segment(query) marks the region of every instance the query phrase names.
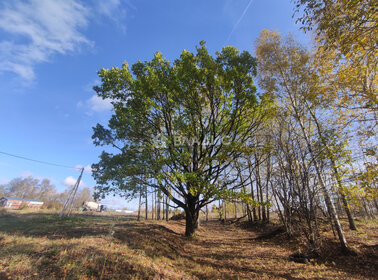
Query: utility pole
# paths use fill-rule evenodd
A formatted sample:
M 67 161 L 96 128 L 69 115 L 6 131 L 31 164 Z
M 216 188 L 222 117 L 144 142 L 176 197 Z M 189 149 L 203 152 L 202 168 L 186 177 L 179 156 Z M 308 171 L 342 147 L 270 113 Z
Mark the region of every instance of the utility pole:
M 75 196 L 77 192 L 83 174 L 84 168 L 83 169 L 82 167 L 81 172 L 75 184 L 69 194 L 62 210 L 59 216 L 62 217 L 68 205 L 69 205 L 69 209 L 67 215 L 68 218 L 71 212 Z

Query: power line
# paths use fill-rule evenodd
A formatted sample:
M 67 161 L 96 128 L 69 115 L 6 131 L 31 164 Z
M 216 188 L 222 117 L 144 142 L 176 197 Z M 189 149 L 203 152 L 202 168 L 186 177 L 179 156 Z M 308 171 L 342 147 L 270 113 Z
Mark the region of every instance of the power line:
M 0 151 L 0 154 L 2 154 L 22 159 L 39 163 L 53 166 L 65 168 L 74 169 L 82 169 L 78 167 L 75 167 L 59 164 L 49 162 L 45 161 L 38 160 L 26 157 L 13 154 L 5 152 Z

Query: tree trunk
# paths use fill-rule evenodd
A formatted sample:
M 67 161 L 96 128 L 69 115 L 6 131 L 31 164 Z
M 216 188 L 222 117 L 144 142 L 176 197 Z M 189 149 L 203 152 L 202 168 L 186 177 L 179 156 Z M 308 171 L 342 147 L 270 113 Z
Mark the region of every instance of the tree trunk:
M 208 204 L 206 204 L 206 223 L 208 220 Z
M 260 198 L 258 186 L 257 187 L 257 197 L 258 205 L 259 205 L 257 209 L 258 211 L 258 220 L 261 221 L 261 207 Z
M 167 195 L 166 197 L 166 204 L 165 202 L 166 206 L 166 210 L 165 208 L 166 214 L 166 221 L 170 220 L 169 219 L 169 200 Z
M 248 219 L 249 222 L 253 222 L 252 215 L 251 210 L 250 212 L 249 204 L 246 204 L 246 210 L 248 218 Z
M 152 220 L 154 220 L 154 197 L 155 191 L 153 191 L 151 195 L 152 195 L 151 199 L 152 201 L 151 202 L 151 206 Z
M 139 203 L 138 210 L 138 216 L 137 220 L 140 221 L 141 207 L 142 190 L 142 187 L 140 187 Z
M 161 218 L 161 191 L 159 190 L 157 194 L 157 220 L 160 220 Z
M 270 207 L 267 206 L 267 220 L 269 223 L 270 219 Z M 267 191 L 266 195 L 267 203 L 271 203 L 268 201 L 270 200 L 269 195 L 269 189 L 267 185 Z M 272 183 L 271 184 L 272 186 Z
M 257 195 L 258 199 L 260 202 L 258 210 L 259 216 L 259 220 L 261 220 L 261 217 L 264 222 L 265 222 L 266 218 L 265 211 L 265 209 L 263 201 L 263 193 L 261 181 L 260 172 L 260 162 L 257 154 L 255 152 L 255 173 L 256 179 Z
M 346 199 L 346 197 L 345 195 L 341 190 L 340 194 L 344 208 L 345 211 L 347 215 L 349 224 L 349 228 L 352 230 L 357 230 L 352 213 L 351 213 L 349 205 Z
M 258 220 L 257 213 L 255 205 L 255 203 L 252 208 L 253 221 L 257 222 L 256 221 Z M 253 201 L 255 202 L 254 188 L 252 182 L 251 184 L 251 196 Z M 258 203 L 258 198 L 257 201 Z
M 190 195 L 188 195 L 187 200 L 185 212 L 186 216 L 186 223 L 185 236 L 189 237 L 193 237 L 195 235 L 195 231 L 198 227 L 199 209 L 196 207 L 198 198 Z
M 227 218 L 227 205 L 225 200 L 223 200 L 224 215 L 224 219 L 226 222 Z
M 341 248 L 344 252 L 349 253 L 351 249 L 349 249 L 342 229 L 340 223 L 338 216 L 336 212 L 335 207 L 332 201 L 328 191 L 326 187 L 320 172 L 316 159 L 312 156 L 313 158 L 313 162 L 317 175 L 320 185 L 322 191 L 324 196 L 327 207 L 328 210 L 332 219 L 338 235 L 341 247 Z M 313 155 L 312 150 L 311 148 L 310 150 L 310 154 Z
M 340 194 L 342 200 L 343 206 L 348 218 L 349 226 L 351 230 L 357 230 L 350 208 L 343 190 L 343 186 L 339 172 L 339 170 L 336 163 L 334 155 L 329 147 L 329 146 L 326 140 L 324 139 L 322 129 L 317 117 L 316 116 L 309 105 L 306 100 L 306 102 L 305 103 L 316 125 L 318 133 L 322 142 L 322 143 L 326 149 L 327 153 L 332 165 L 338 186 L 338 191 Z
M 145 219 L 148 220 L 148 198 L 147 185 L 145 188 Z
M 266 210 L 264 205 L 263 190 L 261 184 L 260 186 L 260 194 L 262 205 L 261 210 L 262 208 L 262 221 L 265 222 L 266 220 Z
M 165 206 L 164 199 L 165 201 L 164 196 L 164 194 L 162 197 L 162 220 L 165 220 Z
M 291 235 L 291 232 L 289 227 L 284 216 L 283 215 L 281 209 L 280 209 L 278 200 L 275 192 L 273 188 L 273 196 L 275 200 L 278 212 L 278 215 L 281 221 L 285 228 L 287 234 L 290 235 Z
M 251 195 L 252 200 L 255 202 L 254 189 L 253 183 L 251 178 L 252 174 L 252 169 L 250 160 L 248 158 L 248 166 L 250 179 Z M 252 208 L 253 221 L 257 221 L 256 208 L 254 205 Z
M 368 209 L 367 202 L 366 204 L 366 199 L 364 198 L 362 198 L 362 204 L 366 214 L 366 218 L 369 219 L 373 218 L 373 214 L 372 216 Z
M 245 208 L 246 213 L 248 217 L 248 221 L 251 222 L 252 222 L 252 215 L 250 210 L 249 205 L 250 204 L 246 203 L 244 208 L 243 207 L 243 212 L 245 215 L 244 210 Z M 244 184 L 242 185 L 244 193 L 247 193 L 245 185 Z M 243 180 L 241 172 L 239 171 L 240 180 L 243 182 Z M 244 205 L 243 202 L 242 205 Z
M 297 119 L 300 126 L 310 155 L 312 159 L 321 189 L 323 193 L 328 210 L 337 232 L 339 238 L 341 249 L 346 253 L 351 253 L 351 251 L 348 247 L 343 231 L 341 227 L 339 219 L 327 188 L 325 184 L 319 168 L 317 160 L 314 155 L 312 147 L 304 126 L 303 122 L 298 113 L 295 103 L 292 98 L 292 96 L 290 96 Z
M 234 218 L 237 219 L 237 205 L 235 201 L 234 204 Z
M 186 212 L 186 221 L 185 236 L 188 237 L 193 237 L 195 234 L 195 230 L 197 229 L 198 223 L 198 213 L 192 212 L 194 213 L 189 213 L 192 211 L 188 210 Z
M 375 198 L 373 198 L 374 205 L 376 210 L 375 212 L 377 212 L 378 210 L 378 206 L 377 199 Z
M 266 204 L 267 202 L 266 209 L 266 221 L 269 222 L 270 216 L 269 198 L 269 185 L 271 182 L 271 160 L 270 155 L 269 153 L 269 158 L 267 160 L 267 170 L 266 187 Z

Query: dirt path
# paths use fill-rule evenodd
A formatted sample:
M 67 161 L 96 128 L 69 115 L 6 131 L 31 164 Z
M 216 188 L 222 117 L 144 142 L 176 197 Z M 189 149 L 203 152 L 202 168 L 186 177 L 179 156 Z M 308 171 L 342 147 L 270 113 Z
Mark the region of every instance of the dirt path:
M 293 278 L 290 276 L 297 265 L 287 261 L 289 252 L 286 248 L 279 246 L 274 246 L 265 242 L 258 242 L 254 239 L 259 235 L 254 232 L 248 231 L 232 226 L 226 226 L 214 221 L 203 225 L 204 229 L 198 231 L 198 239 L 189 243 L 188 252 L 194 259 L 198 263 L 206 267 L 215 268 L 216 272 L 212 275 L 216 277 L 219 272 L 225 278 L 237 278 L 280 279 L 302 279 L 300 278 Z M 210 276 L 204 272 L 199 278 Z M 303 270 L 303 265 L 298 267 Z

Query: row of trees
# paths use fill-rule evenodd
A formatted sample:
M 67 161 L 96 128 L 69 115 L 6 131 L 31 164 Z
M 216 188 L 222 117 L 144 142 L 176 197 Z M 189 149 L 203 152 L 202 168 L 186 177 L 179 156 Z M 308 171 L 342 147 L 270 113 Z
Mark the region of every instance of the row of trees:
M 66 200 L 69 194 L 70 189 L 68 189 L 63 192 L 58 192 L 56 188 L 49 179 L 38 179 L 30 176 L 26 178 L 19 177 L 12 180 L 6 184 L 0 185 L 0 197 L 6 196 L 10 197 L 14 197 L 40 200 L 44 202 L 44 207 L 58 209 L 62 207 Z M 92 200 L 92 195 L 89 188 L 82 188 L 76 194 L 73 206 L 76 208 L 81 206 L 84 201 L 88 201 Z
M 145 218 L 148 221 L 150 212 L 150 219 L 163 220 L 169 220 L 170 214 L 176 212 L 170 209 L 169 202 L 169 197 L 165 195 L 160 191 L 156 189 L 149 190 L 146 186 L 140 186 L 139 195 L 138 218 L 138 222 L 143 214 Z
M 377 211 L 377 164 L 375 131 L 377 123 L 377 59 L 375 55 L 376 15 L 373 1 L 307 1 L 297 0 L 297 8 L 305 11 L 297 18 L 305 30 L 314 29 L 316 42 L 310 52 L 289 36 L 282 38 L 278 32 L 263 30 L 255 44 L 255 58 L 246 51 L 242 52 L 228 45 L 212 56 L 202 41 L 194 54 L 184 50 L 174 62 L 167 61 L 158 51 L 152 61 L 137 62 L 130 68 L 125 62 L 121 68 L 101 69 L 99 73 L 102 83 L 94 88 L 100 97 L 112 99 L 114 113 L 107 127 L 98 124 L 94 129 L 94 145 L 113 147 L 102 153 L 99 163 L 93 165 L 93 174 L 97 182 L 97 197 L 116 192 L 129 198 L 146 196 L 142 190 L 153 189 L 169 198 L 172 207 L 182 208 L 186 215 L 186 236 L 192 236 L 197 228 L 200 210 L 216 200 L 243 202 L 248 219 L 267 221 L 272 208 L 276 209 L 287 233 L 304 232 L 315 251 L 320 241 L 319 223 L 325 217 L 337 234 L 343 251 L 350 252 L 338 216 L 345 213 L 351 230 L 356 229 L 353 213 L 362 213 L 370 216 Z M 258 82 L 258 92 L 253 81 Z

